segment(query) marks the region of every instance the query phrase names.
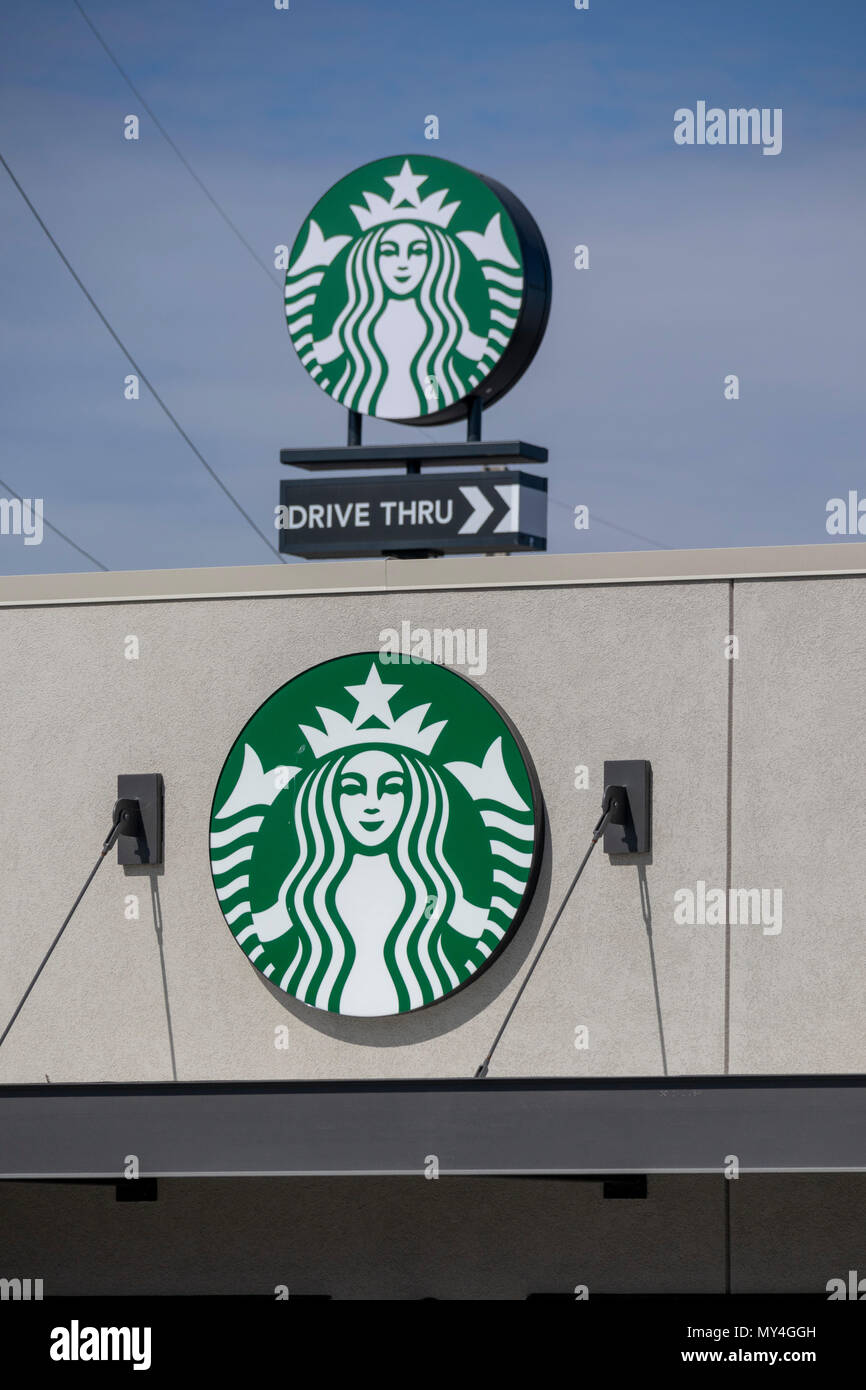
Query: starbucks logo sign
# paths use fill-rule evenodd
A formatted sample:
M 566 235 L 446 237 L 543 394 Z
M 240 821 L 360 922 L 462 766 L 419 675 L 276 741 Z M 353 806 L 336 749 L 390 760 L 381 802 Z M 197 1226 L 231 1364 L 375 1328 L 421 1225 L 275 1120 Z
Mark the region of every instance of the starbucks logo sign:
M 270 981 L 308 1006 L 357 1017 L 392 1015 L 428 1006 L 461 988 L 483 969 L 512 936 L 534 888 L 542 845 L 541 797 L 528 755 L 503 712 L 471 682 L 451 670 L 427 661 L 365 653 L 338 658 L 312 668 L 277 690 L 248 721 L 228 755 L 216 788 L 211 818 L 210 853 L 214 887 L 225 921 L 248 958 Z
M 369 415 L 416 424 L 464 417 L 470 395 L 489 405 L 512 386 L 534 356 L 546 326 L 550 295 L 550 265 L 540 232 L 526 208 L 505 187 L 443 159 L 417 155 L 385 158 L 363 166 L 337 183 L 314 207 L 292 247 L 286 278 L 285 303 L 289 332 L 304 367 L 321 388 L 344 407 Z

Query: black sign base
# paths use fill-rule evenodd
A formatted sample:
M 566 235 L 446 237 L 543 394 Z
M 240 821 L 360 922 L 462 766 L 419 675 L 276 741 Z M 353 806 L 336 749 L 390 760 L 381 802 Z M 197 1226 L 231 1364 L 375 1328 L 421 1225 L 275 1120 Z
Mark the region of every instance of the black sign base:
M 280 463 L 312 471 L 329 470 L 404 468 L 414 473 L 421 466 L 470 466 L 489 465 L 517 467 L 528 464 L 545 464 L 548 460 L 547 448 L 519 441 L 485 441 L 453 441 L 445 444 L 356 445 L 316 448 L 287 448 L 280 451 Z

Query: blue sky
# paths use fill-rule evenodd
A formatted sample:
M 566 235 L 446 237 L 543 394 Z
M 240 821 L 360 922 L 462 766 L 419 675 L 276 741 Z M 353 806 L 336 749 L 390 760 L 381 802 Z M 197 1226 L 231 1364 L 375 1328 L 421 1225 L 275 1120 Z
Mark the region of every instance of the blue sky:
M 545 343 L 519 385 L 483 418 L 487 438 L 523 438 L 549 447 L 549 548 L 552 552 L 826 542 L 826 500 L 866 486 L 864 458 L 864 298 L 866 9 L 860 0 L 731 0 L 723 6 L 689 0 L 592 0 L 584 13 L 567 0 L 411 4 L 294 0 L 286 13 L 267 0 L 139 0 L 135 4 L 81 3 L 193 167 L 266 263 L 295 233 L 314 202 L 341 176 L 364 161 L 404 151 L 438 155 L 484 172 L 510 187 L 531 209 L 549 245 L 554 297 Z M 93 296 L 206 458 L 268 535 L 278 494 L 280 446 L 344 443 L 344 413 L 315 388 L 295 357 L 283 318 L 281 292 L 237 241 L 140 107 L 71 0 L 5 0 L 0 17 L 0 150 Z M 0 344 L 1 478 L 21 495 L 44 498 L 45 515 L 113 570 L 271 562 L 274 558 L 220 492 L 145 390 L 136 403 L 122 396 L 128 365 L 0 168 L 2 340 Z M 673 141 L 675 109 L 708 105 L 783 108 L 783 152 L 770 158 L 754 147 L 679 147 Z M 49 531 L 40 547 L 0 535 L 0 574 L 90 569 L 90 565 Z M 400 442 L 410 429 L 365 421 L 365 441 Z M 141 115 L 140 141 L 123 140 L 124 116 Z M 590 506 L 590 531 L 572 529 L 575 504 Z M 725 374 L 740 375 L 740 400 L 723 399 Z M 590 270 L 573 269 L 575 244 L 590 246 Z M 424 140 L 426 115 L 439 116 L 440 140 Z M 420 437 L 462 437 L 456 425 Z

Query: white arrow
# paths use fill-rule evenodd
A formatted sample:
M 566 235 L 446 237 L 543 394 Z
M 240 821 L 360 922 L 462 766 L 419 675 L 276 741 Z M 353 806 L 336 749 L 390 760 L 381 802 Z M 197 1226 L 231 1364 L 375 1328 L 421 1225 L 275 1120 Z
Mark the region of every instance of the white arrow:
M 486 498 L 478 486 L 460 486 L 459 490 L 463 493 L 473 510 L 471 514 L 459 529 L 458 534 L 476 534 L 484 523 L 494 510 L 493 504 Z
M 507 504 L 509 509 L 494 529 L 495 533 L 518 531 L 519 492 L 519 484 L 510 484 L 506 485 L 496 485 L 495 490 Z

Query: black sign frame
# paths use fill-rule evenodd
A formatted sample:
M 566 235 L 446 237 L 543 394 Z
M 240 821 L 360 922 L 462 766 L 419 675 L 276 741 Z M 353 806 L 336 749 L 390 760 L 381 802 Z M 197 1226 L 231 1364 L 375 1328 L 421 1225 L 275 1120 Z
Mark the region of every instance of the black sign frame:
M 500 469 L 471 472 L 280 480 L 280 507 L 285 508 L 321 508 L 313 526 L 278 527 L 280 553 L 308 558 L 358 558 L 388 555 L 475 554 L 546 550 L 546 480 L 521 471 Z M 517 521 L 514 529 L 496 530 L 514 512 Z M 401 507 L 415 505 L 411 520 L 401 517 Z M 356 506 L 368 506 L 366 523 Z M 452 504 L 446 517 L 445 502 Z

